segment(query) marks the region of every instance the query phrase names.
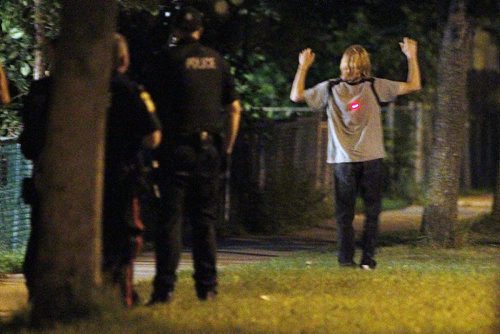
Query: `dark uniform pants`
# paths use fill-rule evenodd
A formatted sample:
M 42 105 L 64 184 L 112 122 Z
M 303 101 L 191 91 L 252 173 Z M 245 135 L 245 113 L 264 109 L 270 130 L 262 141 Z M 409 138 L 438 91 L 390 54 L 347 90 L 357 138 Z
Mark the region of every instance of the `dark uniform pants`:
M 29 300 L 32 300 L 34 293 L 34 289 L 35 273 L 40 236 L 41 216 L 40 200 L 36 189 L 33 182 L 33 178 L 23 179 L 23 187 L 22 196 L 26 204 L 31 205 L 30 233 L 27 245 L 23 266 L 23 273 L 25 277 L 26 286 L 28 291 Z
M 112 182 L 106 181 L 104 199 L 103 222 L 103 271 L 107 284 L 118 287 L 121 292 L 124 304 L 129 307 L 134 305 L 138 300 L 138 296 L 133 289 L 133 267 L 134 261 L 142 248 L 143 242 L 142 236 L 144 228 L 140 216 L 140 210 L 139 199 L 134 195 L 132 190 L 127 182 Z
M 338 261 L 342 264 L 348 264 L 353 262 L 355 247 L 355 238 L 353 226 L 356 198 L 359 191 L 364 202 L 365 212 L 365 218 L 362 239 L 362 251 L 363 249 L 362 261 L 368 261 L 374 257 L 378 230 L 379 215 L 381 211 L 381 205 L 383 178 L 383 168 L 382 159 L 371 160 L 371 161 L 347 163 L 340 163 L 334 164 L 334 174 L 337 230 L 337 236 L 339 244 L 339 250 Z
M 216 288 L 217 284 L 216 261 L 216 246 L 215 225 L 218 215 L 218 176 L 220 161 L 220 156 L 215 146 L 211 143 L 207 145 L 182 144 L 173 145 L 168 158 L 160 160 L 161 177 L 160 184 L 162 199 L 161 217 L 157 231 L 156 242 L 156 276 L 154 282 L 153 298 L 163 298 L 168 292 L 173 291 L 176 278 L 176 270 L 179 263 L 182 245 L 182 231 L 183 219 L 187 217 L 192 229 L 192 252 L 194 263 L 194 275 L 195 285 L 198 296 Z

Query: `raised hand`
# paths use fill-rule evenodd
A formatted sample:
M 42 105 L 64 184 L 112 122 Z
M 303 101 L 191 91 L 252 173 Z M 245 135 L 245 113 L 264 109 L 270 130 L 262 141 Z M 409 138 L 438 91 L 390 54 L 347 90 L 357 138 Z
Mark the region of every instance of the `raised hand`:
M 405 37 L 402 42 L 399 43 L 401 50 L 405 55 L 407 58 L 412 59 L 410 58 L 415 58 L 417 54 L 417 41 L 414 40 L 407 37 Z
M 315 58 L 315 53 L 309 48 L 302 50 L 299 55 L 299 65 L 304 68 L 308 69 L 314 62 Z

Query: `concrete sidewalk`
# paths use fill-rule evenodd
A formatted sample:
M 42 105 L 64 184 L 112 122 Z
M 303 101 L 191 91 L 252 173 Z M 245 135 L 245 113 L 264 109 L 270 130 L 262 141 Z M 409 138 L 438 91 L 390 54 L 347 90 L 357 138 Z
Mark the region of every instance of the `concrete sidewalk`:
M 335 220 L 327 220 L 319 226 L 300 231 L 284 236 L 227 238 L 220 241 L 218 245 L 218 268 L 222 270 L 228 266 L 259 262 L 290 255 L 297 252 L 318 250 L 333 249 L 335 241 Z M 0 318 L 7 317 L 14 311 L 26 306 L 27 292 L 25 288 L 23 275 L 15 274 L 0 278 Z M 384 211 L 380 216 L 380 228 L 381 234 L 389 232 L 419 230 L 423 208 L 419 206 L 411 206 L 400 210 Z M 459 219 L 469 219 L 491 212 L 492 202 L 492 195 L 462 197 L 459 202 Z M 137 259 L 135 267 L 135 281 L 151 280 L 154 276 L 155 268 L 154 254 L 150 252 L 145 252 Z M 186 248 L 182 254 L 179 270 L 192 270 L 192 261 L 190 251 Z M 361 231 L 363 222 L 363 215 L 356 215 L 354 224 L 356 231 Z
M 231 265 L 235 265 L 259 262 L 279 257 L 287 256 L 299 251 L 316 250 L 334 245 L 332 240 L 312 240 L 290 236 L 283 237 L 252 237 L 230 238 L 223 239 L 218 241 L 217 266 L 220 270 Z M 153 252 L 145 252 L 135 261 L 134 279 L 137 281 L 150 280 L 153 278 L 155 270 L 155 261 Z M 192 258 L 190 249 L 185 248 L 181 255 L 181 260 L 179 270 L 192 270 Z

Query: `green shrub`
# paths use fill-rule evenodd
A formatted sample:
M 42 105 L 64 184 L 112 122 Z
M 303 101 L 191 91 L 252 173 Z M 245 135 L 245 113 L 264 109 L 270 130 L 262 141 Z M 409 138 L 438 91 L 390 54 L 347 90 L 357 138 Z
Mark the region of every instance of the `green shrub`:
M 33 78 L 35 58 L 35 52 L 37 48 L 35 36 L 35 6 L 32 0 L 22 0 L 20 1 L 4 1 L 0 7 L 1 22 L 0 27 L 0 62 L 3 66 L 10 84 L 12 103 L 8 106 L 1 106 L 0 111 L 0 137 L 16 138 L 22 130 L 21 120 L 17 112 L 21 107 L 21 96 L 27 92 Z M 44 28 L 43 35 L 47 38 L 52 38 L 58 34 L 60 4 L 59 1 L 42 1 L 38 6 L 39 19 L 44 23 L 38 26 Z
M 407 112 L 398 111 L 398 117 L 394 129 L 385 129 L 386 135 L 384 143 L 387 155 L 384 160 L 385 174 L 386 178 L 384 188 L 384 193 L 386 197 L 395 198 L 400 198 L 410 200 L 414 200 L 420 197 L 421 190 L 415 182 L 414 175 L 414 169 L 413 164 L 415 157 L 415 144 L 411 135 L 414 130 L 413 120 Z
M 323 192 L 315 188 L 313 179 L 303 175 L 298 171 L 291 168 L 287 168 L 275 173 L 269 177 L 265 189 L 261 192 L 254 190 L 252 195 L 253 199 L 248 203 L 250 206 L 247 211 L 247 216 L 243 218 L 245 227 L 251 232 L 266 233 L 280 233 L 315 225 L 321 220 L 332 215 L 332 206 L 325 196 Z
M 383 198 L 382 201 L 382 209 L 383 211 L 388 210 L 396 210 L 404 208 L 410 205 L 411 203 L 410 199 L 404 198 Z M 364 211 L 364 206 L 363 201 L 362 199 L 358 197 L 356 203 L 355 209 L 356 213 L 363 213 Z
M 13 273 L 20 273 L 22 270 L 22 265 L 24 258 L 24 250 L 14 251 L 10 251 L 0 250 L 0 275 L 4 274 Z
M 12 103 L 7 106 L 0 106 L 0 137 L 17 138 L 21 132 L 22 128 L 21 120 L 17 110 L 21 107 L 16 103 Z

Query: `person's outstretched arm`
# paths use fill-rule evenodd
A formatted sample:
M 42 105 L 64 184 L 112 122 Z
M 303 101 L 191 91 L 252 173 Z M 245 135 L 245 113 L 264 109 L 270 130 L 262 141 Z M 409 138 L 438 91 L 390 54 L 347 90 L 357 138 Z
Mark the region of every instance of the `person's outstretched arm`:
M 226 106 L 226 108 L 229 114 L 229 119 L 227 139 L 226 146 L 225 150 L 227 155 L 231 155 L 238 135 L 240 125 L 241 115 L 241 104 L 239 100 L 235 100 L 230 104 Z
M 161 142 L 162 138 L 162 134 L 161 130 L 155 130 L 155 131 L 147 135 L 142 138 L 142 144 L 144 148 L 150 149 L 154 149 L 158 147 Z
M 399 43 L 402 51 L 407 58 L 408 64 L 408 72 L 407 81 L 402 83 L 399 88 L 398 95 L 402 95 L 417 91 L 421 89 L 421 80 L 420 73 L 417 56 L 417 43 L 415 40 L 405 37 L 402 43 Z
M 315 54 L 309 48 L 302 51 L 299 55 L 299 65 L 293 82 L 291 91 L 290 95 L 290 99 L 294 102 L 304 102 L 304 96 L 305 82 L 309 68 L 313 64 L 315 59 Z
M 1 64 L 0 65 L 0 95 L 2 104 L 8 104 L 10 101 L 10 96 L 9 92 L 8 81 L 4 71 Z

